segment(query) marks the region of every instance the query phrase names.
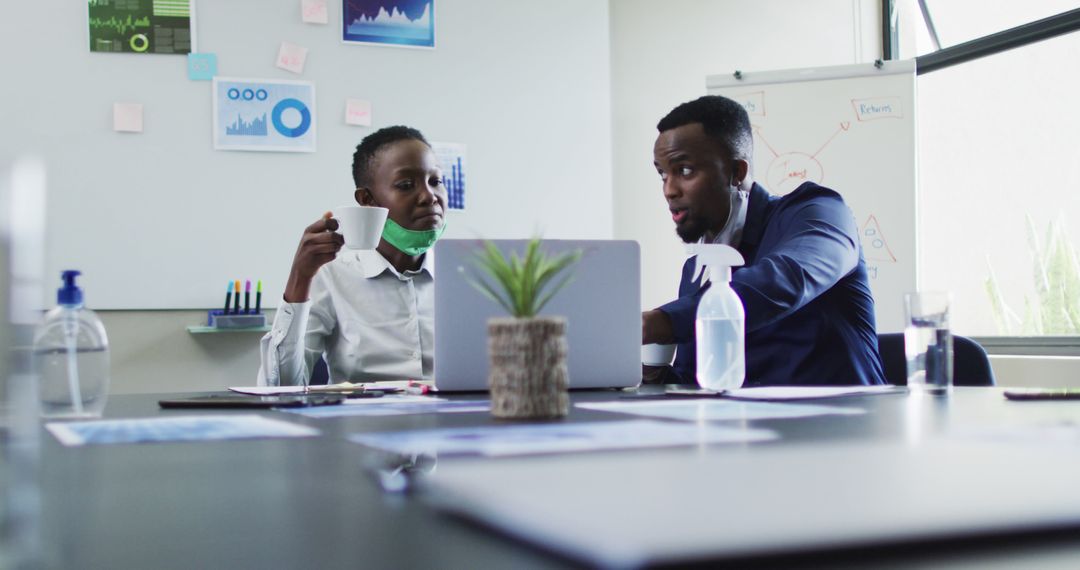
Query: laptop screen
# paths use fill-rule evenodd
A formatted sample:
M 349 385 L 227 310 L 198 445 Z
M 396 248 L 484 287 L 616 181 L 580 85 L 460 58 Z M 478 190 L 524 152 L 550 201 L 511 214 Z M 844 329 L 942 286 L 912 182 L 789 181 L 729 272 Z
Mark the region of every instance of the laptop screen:
M 583 257 L 570 269 L 574 276 L 539 313 L 545 316 L 561 316 L 567 319 L 568 368 L 571 389 L 638 386 L 641 376 L 640 351 L 641 343 L 640 250 L 636 241 L 614 240 L 544 240 L 541 249 L 550 255 L 580 249 Z M 474 288 L 467 278 L 486 277 L 472 260 L 483 244 L 480 240 L 442 239 L 434 247 L 435 303 L 435 385 L 442 391 L 486 390 L 488 373 L 487 322 L 489 318 L 508 316 L 503 308 Z M 523 257 L 528 240 L 491 240 L 504 254 L 514 252 Z

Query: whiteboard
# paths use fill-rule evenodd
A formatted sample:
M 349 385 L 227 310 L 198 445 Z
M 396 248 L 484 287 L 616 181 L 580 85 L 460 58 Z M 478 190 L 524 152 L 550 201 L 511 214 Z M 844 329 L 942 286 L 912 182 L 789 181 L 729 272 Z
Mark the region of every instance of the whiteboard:
M 916 289 L 916 240 L 915 63 L 909 60 L 885 62 L 880 68 L 871 64 L 792 70 L 708 76 L 707 93 L 722 95 L 740 102 L 749 114 L 754 134 L 754 178 L 773 194 L 785 195 L 805 181 L 813 181 L 839 192 L 853 212 L 858 225 L 876 308 L 878 331 L 897 331 L 903 328 L 903 295 Z

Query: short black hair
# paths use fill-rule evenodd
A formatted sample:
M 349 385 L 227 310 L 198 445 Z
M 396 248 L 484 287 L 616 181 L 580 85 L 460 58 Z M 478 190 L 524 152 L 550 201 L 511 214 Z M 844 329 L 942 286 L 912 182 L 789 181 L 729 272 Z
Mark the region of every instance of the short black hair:
M 371 163 L 378 151 L 387 145 L 406 140 L 417 140 L 430 147 L 431 145 L 417 129 L 405 126 L 397 125 L 380 129 L 366 136 L 356 148 L 353 156 L 352 171 L 355 188 L 370 187 L 370 171 Z
M 726 97 L 714 95 L 708 95 L 679 105 L 662 118 L 657 125 L 658 132 L 662 132 L 689 124 L 698 123 L 702 124 L 705 133 L 724 147 L 730 160 L 742 160 L 751 161 L 753 150 L 752 130 L 748 114 L 740 104 Z

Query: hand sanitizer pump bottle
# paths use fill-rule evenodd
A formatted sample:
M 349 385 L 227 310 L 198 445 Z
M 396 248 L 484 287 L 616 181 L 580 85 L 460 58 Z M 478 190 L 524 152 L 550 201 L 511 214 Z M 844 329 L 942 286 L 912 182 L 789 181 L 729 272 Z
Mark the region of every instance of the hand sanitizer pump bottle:
M 101 415 L 107 399 L 109 380 L 109 359 L 108 342 L 104 326 L 94 312 L 83 307 L 83 292 L 74 282 L 80 271 L 62 271 L 63 286 L 58 290 L 57 299 L 58 306 L 48 312 L 35 334 L 34 345 L 35 362 L 40 378 L 39 390 L 43 417 L 96 417 Z
M 743 265 L 744 261 L 740 253 L 727 245 L 713 244 L 697 244 L 688 249 L 697 256 L 697 268 L 705 267 L 706 275 L 711 284 L 702 296 L 697 310 L 696 324 L 697 381 L 702 388 L 718 391 L 741 388 L 745 375 L 745 344 L 744 311 L 741 300 L 730 286 L 731 267 Z

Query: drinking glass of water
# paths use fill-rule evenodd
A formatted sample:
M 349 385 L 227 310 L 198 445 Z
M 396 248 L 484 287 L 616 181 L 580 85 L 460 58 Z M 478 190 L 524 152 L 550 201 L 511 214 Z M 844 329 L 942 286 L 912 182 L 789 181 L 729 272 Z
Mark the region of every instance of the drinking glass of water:
M 953 371 L 953 344 L 949 324 L 949 310 L 951 302 L 951 294 L 943 291 L 926 291 L 905 294 L 906 326 L 904 335 L 907 366 L 907 382 L 910 390 L 932 393 L 946 393 L 952 385 Z

